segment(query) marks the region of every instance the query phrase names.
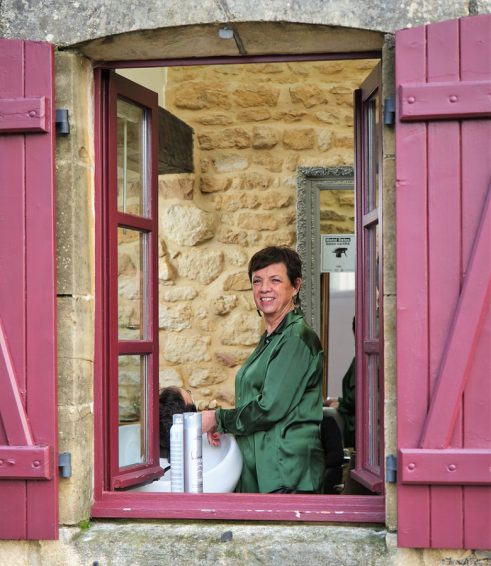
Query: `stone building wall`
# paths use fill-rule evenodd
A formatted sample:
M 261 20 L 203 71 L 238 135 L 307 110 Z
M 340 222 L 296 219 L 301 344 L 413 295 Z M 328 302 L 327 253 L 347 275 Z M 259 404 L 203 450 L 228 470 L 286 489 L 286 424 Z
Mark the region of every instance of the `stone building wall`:
M 257 342 L 264 325 L 254 306 L 247 273 L 247 262 L 254 252 L 268 245 L 296 245 L 296 172 L 298 167 L 353 165 L 353 91 L 376 65 L 374 60 L 336 61 L 170 68 L 167 75 L 166 107 L 195 130 L 195 174 L 161 176 L 159 182 L 160 248 L 159 269 L 160 385 L 179 385 L 190 389 L 199 408 L 232 405 L 235 373 Z M 353 206 L 342 202 L 329 218 L 330 227 L 336 218 L 341 231 L 352 230 Z
M 94 175 L 95 159 L 93 130 L 88 127 L 93 113 L 93 72 L 89 62 L 71 53 L 56 53 L 56 102 L 59 107 L 68 109 L 70 120 L 70 136 L 57 136 L 56 151 L 56 221 L 57 309 L 58 401 L 59 453 L 71 452 L 72 476 L 68 481 L 59 481 L 59 524 L 75 524 L 90 514 L 93 484 L 93 460 L 94 428 L 93 424 L 95 335 L 94 322 L 95 311 L 94 262 L 95 239 L 94 234 L 95 211 L 94 206 Z M 0 548 L 0 563 L 9 562 L 2 559 L 2 548 Z
M 296 563 L 307 560 L 312 564 L 325 563 L 408 565 L 474 564 L 490 562 L 489 552 L 396 548 L 396 534 L 360 526 L 197 521 L 94 521 L 87 530 L 92 493 L 93 457 L 92 402 L 94 326 L 94 248 L 93 171 L 92 68 L 72 53 L 57 51 L 57 104 L 69 108 L 71 125 L 78 135 L 59 139 L 57 160 L 58 256 L 59 361 L 60 451 L 71 450 L 73 459 L 73 477 L 60 481 L 60 524 L 76 526 L 61 528 L 59 541 L 0 541 L 0 562 L 23 565 L 40 564 L 63 565 L 108 564 L 158 564 L 170 558 L 193 563 Z M 145 28 L 141 37 L 153 39 L 146 26 L 166 26 L 164 41 L 155 42 L 160 57 L 167 56 L 177 37 L 187 50 L 174 56 L 220 55 L 215 42 L 195 39 L 196 29 L 184 25 L 190 21 L 230 21 L 230 14 L 219 15 L 223 2 L 214 2 L 215 13 L 207 3 L 187 11 L 181 2 L 149 2 L 140 3 L 137 10 L 129 10 L 125 1 L 104 8 L 111 18 L 100 17 L 100 2 L 69 4 L 56 1 L 26 4 L 12 0 L 0 3 L 0 31 L 3 36 L 48 39 L 59 44 L 116 33 L 124 35 L 101 39 L 101 51 L 107 60 L 107 50 L 118 41 L 126 54 L 134 50 L 135 36 L 125 37 L 123 31 Z M 210 346 L 222 343 L 209 332 L 200 330 L 203 312 L 210 311 L 209 322 L 222 327 L 238 311 L 237 307 L 225 316 L 212 313 L 213 295 L 236 294 L 249 301 L 249 291 L 222 290 L 225 277 L 245 268 L 240 252 L 252 252 L 255 245 L 220 244 L 216 235 L 189 247 L 163 236 L 161 263 L 161 298 L 163 307 L 176 305 L 174 310 L 191 308 L 191 326 L 178 331 L 161 328 L 162 338 L 207 335 Z M 354 15 L 351 2 L 344 2 L 346 18 L 339 22 L 329 3 L 318 9 L 308 9 L 307 4 L 282 2 L 253 4 L 246 0 L 232 3 L 246 8 L 235 18 L 272 20 L 273 14 L 279 24 L 265 24 L 257 54 L 277 47 L 272 32 L 284 33 L 283 20 L 317 22 L 327 25 L 345 25 L 358 30 L 369 27 L 357 17 L 377 21 L 377 29 L 385 30 L 472 13 L 489 11 L 489 0 L 476 0 L 448 3 L 435 0 L 417 6 L 409 1 L 403 9 L 387 9 L 387 3 L 366 3 Z M 205 173 L 198 172 L 196 179 L 191 176 L 161 180 L 161 206 L 172 203 L 207 212 L 216 230 L 221 214 L 214 203 L 215 196 L 233 194 L 232 188 L 214 193 L 201 193 L 200 182 Z M 221 274 L 207 286 L 177 272 L 176 252 L 214 249 L 224 249 Z M 161 382 L 179 380 L 188 383 L 190 367 L 214 363 L 230 375 L 223 384 L 231 383 L 235 368 L 219 365 L 210 352 L 210 360 L 186 366 L 161 358 Z M 325 34 L 315 34 L 316 26 L 306 27 L 301 43 L 284 36 L 294 54 L 319 51 Z M 210 99 L 200 97 L 201 111 L 170 106 L 198 131 L 232 127 L 228 125 L 200 124 L 194 116 L 203 116 Z M 254 124 L 280 128 L 303 126 L 302 122 L 281 123 L 272 116 L 263 122 L 234 123 L 240 109 L 219 112 L 233 116 L 234 126 L 245 128 L 251 137 Z M 390 426 L 390 445 L 395 447 L 395 378 L 389 391 L 385 390 L 386 421 Z M 395 310 L 394 273 L 385 271 L 386 317 Z M 386 374 L 394 375 L 394 329 L 386 333 Z M 392 206 L 395 195 L 394 176 L 385 175 L 384 200 Z M 306 108 L 311 127 L 323 126 L 315 112 L 328 106 Z M 395 502 L 388 506 L 387 527 L 395 529 Z M 209 172 L 216 169 L 209 157 L 217 150 L 201 150 L 199 158 L 208 159 Z M 384 216 L 384 233 L 392 235 L 394 219 Z M 324 165 L 329 165 L 333 149 L 317 154 Z M 267 187 L 253 213 L 263 212 L 262 201 L 274 188 Z M 385 172 L 393 170 L 394 155 L 385 157 Z M 221 534 L 233 529 L 233 539 L 223 544 Z M 248 147 L 220 150 L 240 154 L 251 151 Z M 394 502 L 395 485 L 386 485 L 388 496 Z M 299 156 L 314 156 L 315 149 L 299 150 Z M 384 144 L 393 152 L 391 135 L 384 135 Z M 258 24 L 241 26 L 257 34 Z M 239 179 L 246 171 L 231 174 L 232 180 Z M 231 83 L 226 82 L 226 93 L 232 98 Z M 262 245 L 265 236 L 274 232 L 259 231 Z M 307 39 L 318 37 L 314 50 Z M 394 264 L 393 245 L 387 263 Z M 398 18 L 397 24 L 389 27 L 387 20 Z M 224 350 L 240 349 L 226 343 Z M 271 152 L 284 146 L 281 139 Z M 207 31 L 216 36 L 214 24 Z M 67 11 L 64 17 L 53 7 Z M 346 27 L 339 36 L 343 37 L 350 31 Z M 278 179 L 279 172 L 266 172 Z M 146 10 L 152 3 L 153 14 Z

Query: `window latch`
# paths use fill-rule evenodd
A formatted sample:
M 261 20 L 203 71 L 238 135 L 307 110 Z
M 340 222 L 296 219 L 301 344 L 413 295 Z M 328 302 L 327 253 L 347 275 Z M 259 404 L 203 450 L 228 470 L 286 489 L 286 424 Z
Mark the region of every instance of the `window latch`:
M 61 478 L 70 478 L 72 475 L 71 456 L 71 452 L 65 452 L 59 454 L 58 460 L 59 474 Z
M 391 454 L 386 456 L 386 481 L 389 483 L 396 483 L 397 479 L 397 457 Z
M 68 109 L 56 109 L 55 126 L 56 124 L 56 132 L 61 135 L 66 135 L 70 134 L 70 127 Z

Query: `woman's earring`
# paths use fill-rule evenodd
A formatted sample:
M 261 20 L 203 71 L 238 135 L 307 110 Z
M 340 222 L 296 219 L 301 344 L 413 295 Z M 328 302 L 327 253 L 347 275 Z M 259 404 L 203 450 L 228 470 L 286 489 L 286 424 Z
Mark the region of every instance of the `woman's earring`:
M 257 311 L 258 316 L 261 317 L 262 317 L 261 311 L 258 309 L 256 309 Z

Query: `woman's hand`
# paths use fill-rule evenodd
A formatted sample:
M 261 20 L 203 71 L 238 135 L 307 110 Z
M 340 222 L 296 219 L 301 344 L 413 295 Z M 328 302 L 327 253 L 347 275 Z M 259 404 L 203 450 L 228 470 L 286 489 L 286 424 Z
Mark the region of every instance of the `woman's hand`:
M 207 437 L 208 443 L 212 446 L 219 447 L 221 442 L 220 437 L 220 433 L 216 432 L 209 432 L 207 433 Z
M 207 434 L 207 438 L 210 445 L 215 446 L 220 446 L 220 434 L 216 430 L 216 419 L 214 410 L 208 410 L 202 412 L 202 432 Z
M 335 409 L 337 409 L 339 406 L 339 400 L 337 399 L 333 399 L 328 397 L 328 398 L 325 399 L 324 403 L 323 403 L 325 407 L 329 407 Z

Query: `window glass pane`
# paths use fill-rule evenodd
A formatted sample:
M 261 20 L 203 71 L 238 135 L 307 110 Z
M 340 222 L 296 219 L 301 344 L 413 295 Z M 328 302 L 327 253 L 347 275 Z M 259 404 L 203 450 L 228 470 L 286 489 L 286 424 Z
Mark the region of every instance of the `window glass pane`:
M 320 234 L 335 234 L 354 233 L 354 190 L 332 189 L 330 190 L 321 190 L 319 194 L 320 198 Z
M 147 300 L 148 262 L 146 260 L 148 247 L 147 243 L 148 235 L 138 231 L 126 228 L 118 228 L 118 340 L 137 340 L 146 338 L 146 323 L 148 319 L 146 306 Z
M 377 207 L 378 201 L 378 192 L 379 176 L 378 165 L 379 137 L 379 111 L 378 107 L 379 103 L 377 93 L 375 93 L 369 100 L 367 104 L 367 133 L 368 137 L 367 144 L 367 188 L 366 213 Z
M 146 195 L 146 187 L 147 139 L 145 110 L 122 99 L 118 99 L 117 106 L 117 201 L 118 211 L 138 215 L 147 215 Z
M 368 257 L 366 258 L 367 264 L 367 285 L 366 289 L 367 295 L 367 337 L 370 339 L 377 339 L 379 335 L 379 225 L 375 224 L 367 230 L 367 240 Z
M 148 430 L 147 407 L 147 361 L 146 356 L 134 355 L 127 355 L 118 357 L 118 392 L 119 414 L 119 466 L 122 467 L 147 462 L 148 458 Z
M 379 394 L 379 355 L 369 355 L 368 358 L 368 456 L 367 461 L 370 466 L 377 469 L 380 467 L 380 452 L 381 440 L 380 417 L 379 409 L 380 405 Z

